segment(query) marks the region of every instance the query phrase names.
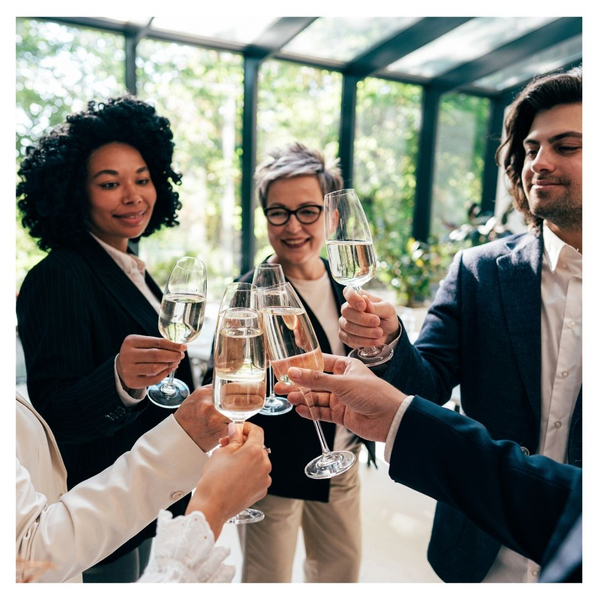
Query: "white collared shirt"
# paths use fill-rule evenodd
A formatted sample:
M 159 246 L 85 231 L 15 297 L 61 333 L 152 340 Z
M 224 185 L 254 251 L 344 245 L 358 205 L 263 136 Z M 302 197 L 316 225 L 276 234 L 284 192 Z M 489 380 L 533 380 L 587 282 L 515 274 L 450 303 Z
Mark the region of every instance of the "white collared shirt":
M 160 309 L 160 303 L 149 288 L 145 280 L 145 263 L 138 257 L 132 254 L 122 252 L 111 246 L 90 232 L 90 235 L 96 240 L 115 262 L 125 273 L 158 313 Z M 121 400 L 125 406 L 130 407 L 134 406 L 140 402 L 146 396 L 147 388 L 132 390 L 129 394 L 124 388 L 116 368 L 117 355 L 115 358 L 114 369 L 117 391 Z

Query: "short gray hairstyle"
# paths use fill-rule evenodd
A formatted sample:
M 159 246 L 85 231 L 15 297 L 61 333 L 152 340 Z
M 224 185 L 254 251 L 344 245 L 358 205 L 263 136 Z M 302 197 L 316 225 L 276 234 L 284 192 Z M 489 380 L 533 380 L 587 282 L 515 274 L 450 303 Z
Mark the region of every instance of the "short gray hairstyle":
M 311 150 L 299 142 L 294 142 L 286 147 L 277 149 L 269 153 L 270 158 L 263 162 L 256 170 L 255 177 L 258 197 L 264 210 L 267 204 L 267 197 L 270 184 L 276 180 L 301 176 L 316 176 L 323 195 L 343 188 L 343 180 L 338 166 L 339 158 L 326 164 L 323 154 L 315 150 Z

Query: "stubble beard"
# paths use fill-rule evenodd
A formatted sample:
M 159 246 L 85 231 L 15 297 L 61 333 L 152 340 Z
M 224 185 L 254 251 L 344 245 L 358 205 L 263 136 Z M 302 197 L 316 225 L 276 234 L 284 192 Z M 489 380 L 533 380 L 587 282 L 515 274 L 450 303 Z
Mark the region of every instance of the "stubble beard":
M 530 210 L 534 215 L 547 221 L 566 231 L 581 231 L 582 225 L 582 202 L 576 203 L 568 190 L 562 197 L 551 200 L 551 192 L 537 191 L 535 194 L 539 200 L 536 207 L 531 207 L 531 195 L 528 199 Z

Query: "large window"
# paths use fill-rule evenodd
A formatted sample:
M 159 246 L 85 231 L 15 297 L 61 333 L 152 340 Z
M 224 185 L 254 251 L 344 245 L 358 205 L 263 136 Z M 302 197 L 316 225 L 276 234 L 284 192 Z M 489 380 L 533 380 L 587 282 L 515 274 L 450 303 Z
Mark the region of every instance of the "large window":
M 174 133 L 176 169 L 184 175 L 178 190 L 183 207 L 179 213 L 179 227 L 164 229 L 141 241 L 139 254 L 147 262 L 150 271 L 162 286 L 174 262 L 183 255 L 190 254 L 201 258 L 207 265 L 209 281 L 208 301 L 218 301 L 226 284 L 239 274 L 241 225 L 240 186 L 241 177 L 240 162 L 241 120 L 243 85 L 243 63 L 240 55 L 204 49 L 188 45 L 142 40 L 137 49 L 137 75 L 138 97 L 154 104 L 159 113 L 169 118 Z
M 110 34 L 91 29 L 71 27 L 49 22 L 26 19 L 17 19 L 16 74 L 16 156 L 18 164 L 25 155 L 26 148 L 34 142 L 51 127 L 64 121 L 67 114 L 83 109 L 90 99 L 102 100 L 125 92 L 124 75 L 124 36 Z M 17 213 L 16 244 L 17 290 L 28 270 L 45 256 L 37 247 L 26 231 L 22 227 Z
M 457 227 L 467 222 L 470 205 L 481 203 L 483 162 L 486 139 L 489 104 L 488 99 L 460 94 L 448 94 L 443 97 L 440 103 L 439 125 L 436 146 L 431 231 L 432 235 L 441 238 Z

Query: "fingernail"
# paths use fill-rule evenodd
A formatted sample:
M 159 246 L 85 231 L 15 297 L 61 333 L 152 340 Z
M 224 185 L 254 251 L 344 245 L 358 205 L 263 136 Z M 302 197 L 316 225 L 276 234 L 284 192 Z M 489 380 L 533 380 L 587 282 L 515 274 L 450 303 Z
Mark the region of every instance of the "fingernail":
M 229 437 L 233 437 L 234 436 L 236 432 L 236 428 L 234 423 L 232 422 L 231 421 L 228 425 L 228 433 Z
M 292 378 L 297 378 L 301 377 L 301 371 L 299 368 L 295 367 L 290 367 L 288 370 L 288 376 Z

